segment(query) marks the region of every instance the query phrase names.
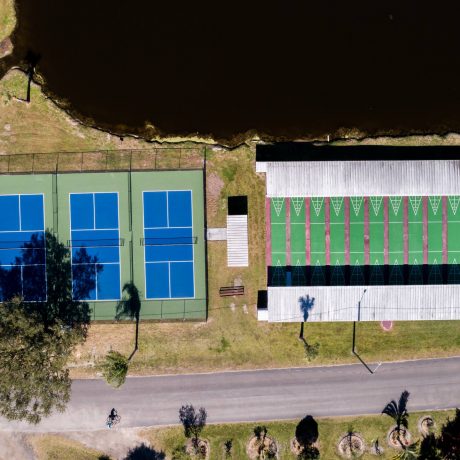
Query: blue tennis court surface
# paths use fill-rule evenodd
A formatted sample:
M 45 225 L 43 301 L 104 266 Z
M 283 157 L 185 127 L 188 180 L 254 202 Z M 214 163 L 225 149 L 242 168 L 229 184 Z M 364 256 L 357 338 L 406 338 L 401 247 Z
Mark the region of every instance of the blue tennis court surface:
M 193 298 L 195 294 L 194 285 L 194 243 L 192 215 L 192 191 L 143 191 L 143 200 L 145 260 L 145 271 L 146 299 Z
M 0 300 L 9 299 L 16 295 L 20 295 L 26 301 L 46 301 L 46 263 L 44 223 L 44 206 L 43 195 L 39 194 L 32 195 L 0 195 Z
M 121 298 L 120 287 L 120 233 L 119 224 L 118 193 L 92 193 L 70 194 L 70 222 L 71 234 L 73 295 L 76 300 L 117 300 Z

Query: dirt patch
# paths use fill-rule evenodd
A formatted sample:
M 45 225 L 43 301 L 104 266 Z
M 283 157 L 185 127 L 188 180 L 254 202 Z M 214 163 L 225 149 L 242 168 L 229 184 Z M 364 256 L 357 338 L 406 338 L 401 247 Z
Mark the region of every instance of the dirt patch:
M 18 433 L 12 433 L 0 432 L 0 460 L 22 459 L 25 460 L 34 460 L 35 456 L 32 448 L 29 444 L 25 435 Z
M 365 445 L 364 441 L 362 437 L 359 433 L 348 433 L 341 437 L 338 444 L 337 448 L 339 455 L 344 458 L 359 458 L 364 454 L 365 450 Z
M 428 415 L 420 418 L 418 422 L 418 428 L 420 433 L 425 436 L 431 433 L 435 428 L 435 423 L 432 417 Z
M 247 445 L 247 453 L 250 459 L 255 460 L 259 459 L 274 458 L 278 458 L 278 448 L 275 440 L 270 436 L 266 435 L 263 439 L 252 436 Z
M 206 184 L 207 185 L 206 189 L 207 206 L 207 210 L 209 217 L 215 217 L 219 210 L 221 206 L 221 193 L 224 186 L 224 181 L 220 178 L 218 174 L 213 172 L 207 175 Z
M 101 451 L 112 458 L 121 460 L 125 458 L 129 450 L 146 443 L 146 441 L 139 436 L 137 429 L 124 428 L 122 429 L 119 428 L 111 430 L 104 430 L 85 432 L 66 432 L 65 437 L 79 442 L 93 449 Z
M 410 432 L 406 428 L 401 428 L 399 432 L 399 437 L 396 427 L 392 427 L 389 431 L 387 437 L 388 445 L 395 449 L 402 449 L 404 445 L 406 448 L 411 442 L 412 437 Z
M 204 439 L 198 439 L 198 445 L 196 448 L 192 439 L 188 439 L 186 446 L 186 453 L 193 459 L 202 459 L 206 460 L 210 458 L 210 444 L 208 440 Z
M 0 59 L 12 53 L 13 49 L 13 45 L 11 39 L 8 37 L 1 41 L 0 42 Z

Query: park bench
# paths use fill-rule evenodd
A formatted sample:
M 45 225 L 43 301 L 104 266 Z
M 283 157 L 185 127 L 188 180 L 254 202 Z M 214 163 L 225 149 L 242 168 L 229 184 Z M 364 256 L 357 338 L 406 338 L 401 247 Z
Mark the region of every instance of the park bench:
M 244 286 L 230 286 L 226 287 L 220 287 L 219 292 L 220 296 L 228 296 L 243 295 L 244 293 Z

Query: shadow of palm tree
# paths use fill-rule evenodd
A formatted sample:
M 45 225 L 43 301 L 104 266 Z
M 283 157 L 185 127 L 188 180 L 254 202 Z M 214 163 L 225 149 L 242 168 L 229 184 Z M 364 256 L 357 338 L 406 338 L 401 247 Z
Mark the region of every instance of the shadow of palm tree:
M 388 403 L 382 411 L 382 414 L 385 414 L 389 416 L 396 422 L 396 426 L 397 439 L 403 449 L 405 446 L 401 440 L 402 427 L 408 430 L 408 420 L 409 414 L 407 409 L 407 405 L 410 394 L 406 389 L 400 396 L 399 401 L 392 400 L 390 403 Z
M 304 324 L 307 320 L 309 316 L 311 310 L 313 309 L 315 301 L 315 298 L 308 295 L 304 296 L 302 296 L 298 299 L 300 311 L 301 311 L 303 321 L 301 323 L 301 327 L 300 331 L 299 338 L 305 342 L 304 337 Z
M 31 89 L 31 85 L 35 72 L 36 67 L 41 58 L 41 55 L 29 49 L 26 54 L 24 59 L 26 66 L 26 74 L 28 79 L 27 88 L 26 102 L 30 102 Z
M 130 361 L 138 349 L 138 338 L 141 304 L 139 292 L 134 283 L 128 282 L 123 287 L 123 298 L 118 303 L 116 309 L 116 319 L 119 320 L 123 318 L 129 318 L 136 321 L 135 338 L 135 344 L 134 349 L 128 359 Z
M 164 452 L 155 450 L 155 449 L 150 447 L 143 443 L 142 444 L 131 449 L 129 451 L 127 455 L 124 460 L 165 460 L 166 458 Z

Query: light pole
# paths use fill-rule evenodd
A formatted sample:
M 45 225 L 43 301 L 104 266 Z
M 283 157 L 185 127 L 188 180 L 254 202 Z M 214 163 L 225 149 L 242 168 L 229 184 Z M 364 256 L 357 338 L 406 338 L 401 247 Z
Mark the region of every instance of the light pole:
M 374 370 L 373 370 L 368 366 L 355 350 L 356 334 L 356 321 L 354 321 L 353 324 L 353 333 L 352 348 L 352 352 L 371 374 L 374 374 L 376 370 L 380 367 L 381 363 L 380 362 Z M 360 299 L 358 303 L 358 316 L 357 321 L 359 322 L 360 321 L 360 317 L 361 303 L 364 296 L 368 289 L 364 289 Z

